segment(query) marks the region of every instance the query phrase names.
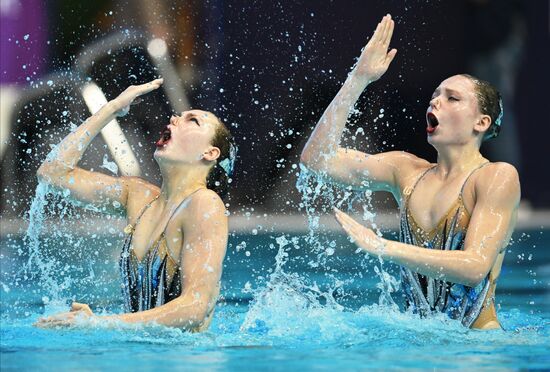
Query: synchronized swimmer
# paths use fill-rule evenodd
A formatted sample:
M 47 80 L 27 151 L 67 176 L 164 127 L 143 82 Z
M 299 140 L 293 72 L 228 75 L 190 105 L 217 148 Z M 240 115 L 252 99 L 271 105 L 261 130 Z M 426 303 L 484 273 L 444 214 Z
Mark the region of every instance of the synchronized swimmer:
M 227 190 L 228 177 L 231 170 L 232 137 L 227 127 L 212 113 L 199 110 L 186 111 L 180 116 L 172 116 L 156 145 L 154 157 L 160 168 L 163 182 L 160 188 L 136 177 L 113 177 L 79 168 L 78 163 L 93 138 L 115 117 L 126 113 L 131 103 L 139 96 L 159 88 L 163 81 L 159 78 L 149 83 L 130 87 L 82 124 L 59 144 L 55 159 L 46 160 L 37 171 L 39 179 L 59 189 L 69 190 L 72 198 L 84 204 L 90 204 L 109 213 L 125 215 L 129 223 L 125 230 L 126 237 L 120 259 L 125 310 L 123 314 L 104 316 L 95 315 L 87 304 L 73 303 L 71 311 L 40 319 L 36 324 L 41 327 L 73 326 L 79 316 L 117 320 L 130 323 L 154 323 L 195 331 L 205 330 L 210 323 L 219 293 L 222 268 L 228 237 L 228 227 L 226 209 L 221 198 Z
M 359 189 L 391 191 L 401 207 L 400 242 L 383 239 L 370 229 L 359 224 L 343 212 L 336 210 L 336 218 L 358 246 L 368 252 L 400 265 L 404 298 L 407 306 L 422 316 L 435 312 L 444 312 L 467 327 L 484 329 L 499 328 L 494 301 L 495 289 L 506 247 L 514 227 L 520 196 L 520 187 L 516 169 L 507 163 L 490 163 L 479 151 L 482 142 L 499 134 L 502 117 L 502 105 L 499 93 L 489 84 L 466 74 L 453 76 L 443 81 L 434 92 L 426 114 L 428 142 L 438 151 L 437 163 L 433 164 L 406 152 L 390 152 L 371 155 L 339 146 L 349 113 L 366 87 L 384 75 L 397 52 L 394 48 L 388 52 L 394 26 L 390 15 L 382 19 L 346 81 L 319 121 L 301 155 L 301 163 L 334 182 Z M 78 163 L 91 141 L 110 120 L 124 113 L 137 97 L 160 87 L 162 78 L 146 84 L 130 87 L 87 120 L 59 144 L 55 157 L 47 159 L 38 170 L 38 178 L 58 189 L 70 191 L 70 197 L 84 204 L 91 204 L 109 213 L 126 215 L 128 223 L 120 260 L 125 313 L 101 316 L 94 314 L 87 304 L 73 303 L 71 311 L 39 319 L 37 327 L 73 326 L 79 318 L 110 319 L 131 323 L 154 323 L 195 331 L 205 330 L 210 323 L 220 289 L 220 280 L 228 237 L 227 214 L 222 201 L 234 159 L 231 134 L 225 125 L 211 112 L 192 109 L 172 118 L 158 141 L 154 155 L 162 174 L 161 188 L 135 177 L 113 177 L 79 168 Z
M 496 281 L 499 276 L 506 248 L 515 225 L 520 196 L 520 185 L 516 169 L 508 163 L 492 163 L 482 156 L 479 150 L 483 141 L 497 136 L 500 130 L 503 110 L 499 93 L 488 83 L 465 74 L 453 76 L 445 80 L 435 89 L 426 114 L 428 142 L 437 150 L 437 163 L 433 164 L 406 152 L 398 151 L 382 153 L 373 155 L 338 147 L 350 111 L 366 87 L 384 74 L 397 53 L 396 49 L 388 50 L 394 28 L 394 22 L 388 14 L 380 22 L 350 75 L 319 121 L 301 155 L 301 160 L 307 167 L 324 175 L 334 182 L 361 189 L 390 191 L 400 206 L 400 242 L 385 239 L 339 210 L 335 211 L 337 220 L 360 248 L 401 266 L 401 283 L 406 306 L 423 316 L 436 311 L 447 313 L 450 318 L 460 320 L 464 326 L 481 329 L 499 328 L 494 301 Z

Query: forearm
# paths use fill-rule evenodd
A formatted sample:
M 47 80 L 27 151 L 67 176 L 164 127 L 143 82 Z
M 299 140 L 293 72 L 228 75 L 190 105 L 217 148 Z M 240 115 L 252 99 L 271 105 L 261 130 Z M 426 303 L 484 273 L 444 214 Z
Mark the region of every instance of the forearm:
M 153 323 L 166 326 L 179 328 L 187 330 L 196 330 L 203 324 L 207 317 L 209 305 L 203 301 L 186 296 L 175 299 L 159 307 L 144 311 L 107 316 L 107 319 L 118 320 L 127 323 Z
M 349 114 L 352 109 L 369 82 L 367 78 L 357 76 L 353 71 L 348 77 L 345 83 L 325 111 L 317 124 L 302 153 L 301 160 L 307 165 L 313 165 L 312 162 L 321 163 L 336 155 L 347 120 Z
M 425 248 L 384 239 L 380 239 L 380 256 L 394 263 L 405 267 L 413 271 L 426 276 L 454 283 L 458 283 L 472 287 L 476 286 L 486 275 L 491 265 L 484 261 L 481 257 L 476 254 L 460 250 L 441 250 Z
M 85 151 L 91 142 L 110 121 L 115 118 L 116 112 L 120 109 L 115 101 L 110 101 L 96 113 L 89 118 L 83 123 L 73 132 L 66 136 L 49 155 L 39 170 L 39 174 L 49 173 L 46 168 L 50 168 L 50 172 L 57 166 L 62 166 L 63 168 L 70 169 L 75 167 L 82 157 Z

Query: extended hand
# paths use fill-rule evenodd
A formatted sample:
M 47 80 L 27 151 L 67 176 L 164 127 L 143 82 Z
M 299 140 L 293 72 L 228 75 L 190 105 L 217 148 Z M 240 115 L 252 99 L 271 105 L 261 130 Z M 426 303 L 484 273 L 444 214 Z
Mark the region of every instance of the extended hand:
M 70 327 L 74 326 L 78 320 L 83 320 L 88 319 L 95 316 L 89 306 L 86 304 L 77 303 L 73 303 L 69 312 L 61 313 L 57 314 L 44 318 L 39 318 L 37 322 L 33 325 L 40 328 Z
M 116 104 L 117 109 L 116 116 L 124 116 L 129 112 L 130 106 L 135 99 L 140 96 L 150 92 L 157 89 L 161 86 L 163 82 L 162 78 L 143 84 L 139 85 L 134 85 L 130 86 L 125 90 L 116 98 L 112 101 Z
M 388 52 L 388 48 L 391 40 L 394 28 L 394 22 L 389 14 L 382 18 L 375 31 L 372 37 L 364 48 L 355 68 L 354 73 L 359 77 L 364 78 L 370 82 L 376 81 L 385 73 L 396 54 L 397 50 L 393 49 Z
M 384 243 L 384 239 L 380 237 L 372 230 L 359 224 L 348 215 L 336 208 L 334 208 L 336 219 L 346 232 L 360 248 L 371 254 L 380 255 L 384 253 L 385 244 Z

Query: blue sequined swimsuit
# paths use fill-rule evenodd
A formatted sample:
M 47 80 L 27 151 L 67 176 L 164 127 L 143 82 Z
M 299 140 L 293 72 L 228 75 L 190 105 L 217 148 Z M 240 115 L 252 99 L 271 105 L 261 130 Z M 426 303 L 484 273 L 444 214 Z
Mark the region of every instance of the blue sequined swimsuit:
M 132 247 L 132 238 L 136 227 L 144 213 L 158 197 L 158 196 L 142 209 L 134 225 L 129 224 L 125 229 L 126 236 L 123 246 L 119 263 L 121 275 L 125 312 L 131 312 L 144 311 L 164 304 L 180 296 L 182 291 L 181 284 L 181 269 L 178 263 L 173 259 L 169 253 L 165 234 L 166 226 L 157 241 L 153 243 L 141 261 L 137 258 Z M 168 221 L 179 208 L 179 205 L 172 213 Z
M 469 287 L 461 284 L 448 282 L 427 277 L 401 266 L 401 284 L 407 307 L 424 317 L 435 312 L 442 312 L 447 314 L 450 318 L 460 320 L 464 326 L 471 327 L 482 311 L 484 307 L 491 303 L 494 293 L 495 282 L 492 278 L 490 273 L 475 287 Z M 472 171 L 463 184 L 456 202 L 452 205 L 447 213 L 431 231 L 426 231 L 420 227 L 409 210 L 409 201 L 412 193 L 418 183 L 431 168 L 418 177 L 412 188 L 404 191 L 404 199 L 400 214 L 400 242 L 430 249 L 449 250 L 462 250 L 471 215 L 464 206 L 462 194 L 466 183 L 474 172 L 489 163 L 485 163 Z

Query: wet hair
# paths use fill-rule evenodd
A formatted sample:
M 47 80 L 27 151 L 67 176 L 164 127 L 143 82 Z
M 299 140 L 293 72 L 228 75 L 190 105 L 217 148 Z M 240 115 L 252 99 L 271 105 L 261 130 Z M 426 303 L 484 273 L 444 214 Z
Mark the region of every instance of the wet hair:
M 232 166 L 234 159 L 233 142 L 233 138 L 229 130 L 223 122 L 218 118 L 218 123 L 214 135 L 211 141 L 211 145 L 218 148 L 220 151 L 220 155 L 210 170 L 207 179 L 207 187 L 217 193 L 222 199 L 225 198 L 229 190 L 230 177 L 232 172 Z M 230 166 L 223 166 L 226 164 L 230 164 Z
M 497 137 L 500 132 L 501 128 L 503 113 L 503 109 L 502 98 L 498 90 L 493 85 L 486 81 L 477 78 L 468 74 L 462 74 L 459 76 L 463 76 L 469 79 L 473 82 L 476 88 L 476 94 L 479 109 L 482 114 L 490 116 L 491 120 L 491 124 L 483 137 L 483 141 Z

